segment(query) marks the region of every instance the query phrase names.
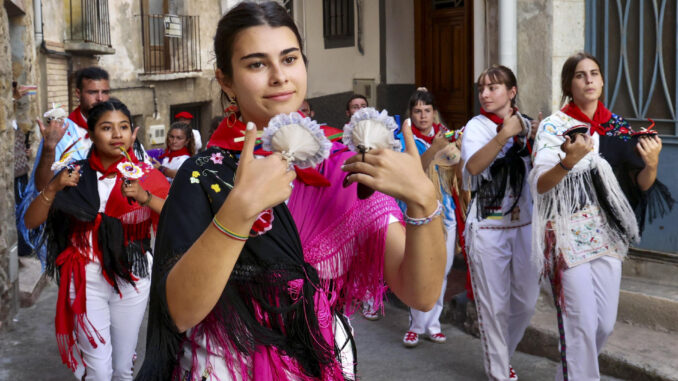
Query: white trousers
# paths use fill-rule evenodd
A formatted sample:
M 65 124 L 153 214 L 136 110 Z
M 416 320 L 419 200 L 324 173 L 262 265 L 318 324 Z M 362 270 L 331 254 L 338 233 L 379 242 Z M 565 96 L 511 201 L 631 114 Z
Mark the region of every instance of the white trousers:
M 86 265 L 86 307 L 87 317 L 93 326 L 103 338 L 106 343 L 100 343 L 95 334 L 96 349 L 91 345 L 86 335 L 77 324 L 77 349 L 84 360 L 85 368 L 79 367 L 74 373 L 77 379 L 81 379 L 84 372 L 85 380 L 133 380 L 133 364 L 139 331 L 147 304 L 150 288 L 150 276 L 138 280 L 135 287 L 124 281 L 117 282 L 123 297 L 121 297 L 103 277 L 101 264 L 95 262 L 91 262 Z M 70 292 L 71 303 L 75 296 L 72 286 Z M 151 257 L 147 253 L 150 268 Z
M 478 316 L 485 370 L 489 380 L 509 380 L 509 362 L 529 323 L 534 311 L 539 291 L 539 272 L 531 260 L 531 225 L 506 229 L 482 229 L 475 225 L 471 230 L 468 254 L 472 280 L 472 284 Z
M 565 306 L 564 310 L 558 309 L 559 323 L 562 327 L 560 344 L 562 365 L 556 376 L 557 380 L 574 380 L 579 381 L 600 380 L 598 357 L 607 339 L 612 332 L 616 321 L 619 297 L 622 265 L 620 260 L 614 257 L 604 256 L 587 263 L 578 265 L 563 272 L 562 285 Z M 563 374 L 565 368 L 568 375 Z
M 441 332 L 441 328 L 439 319 L 443 309 L 444 297 L 447 284 L 447 278 L 450 270 L 453 264 L 456 242 L 456 221 L 445 219 L 444 222 L 447 233 L 446 238 L 446 261 L 445 274 L 440 295 L 435 305 L 431 310 L 426 312 L 410 308 L 410 326 L 409 330 L 418 334 L 425 334 L 433 335 Z

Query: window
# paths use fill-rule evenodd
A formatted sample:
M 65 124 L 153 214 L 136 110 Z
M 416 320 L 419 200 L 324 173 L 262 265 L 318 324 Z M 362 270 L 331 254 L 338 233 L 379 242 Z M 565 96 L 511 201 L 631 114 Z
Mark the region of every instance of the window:
M 611 110 L 627 119 L 635 128 L 649 125 L 648 117 L 656 122 L 655 130 L 664 135 L 678 135 L 678 56 L 675 51 L 678 35 L 678 4 L 674 1 L 651 1 L 630 0 L 625 3 L 587 0 L 586 5 L 586 50 L 599 59 L 605 78 L 605 85 L 603 95 L 605 105 Z
M 323 30 L 325 49 L 355 46 L 354 29 L 354 0 L 323 0 Z

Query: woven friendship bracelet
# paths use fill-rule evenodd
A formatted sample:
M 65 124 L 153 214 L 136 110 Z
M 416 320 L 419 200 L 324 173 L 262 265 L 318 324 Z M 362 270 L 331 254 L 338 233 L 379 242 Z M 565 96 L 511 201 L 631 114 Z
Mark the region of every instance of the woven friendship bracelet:
M 418 226 L 427 224 L 431 222 L 435 218 L 441 215 L 442 211 L 442 204 L 438 199 L 437 203 L 437 207 L 435 211 L 430 215 L 426 217 L 418 218 L 414 218 L 410 217 L 405 213 L 403 213 L 404 217 L 404 220 L 406 224 Z
M 223 234 L 235 240 L 242 241 L 242 242 L 246 241 L 250 237 L 246 236 L 240 235 L 234 232 L 233 232 L 224 226 L 217 220 L 215 215 L 212 221 L 212 223 L 216 229 L 220 231 Z

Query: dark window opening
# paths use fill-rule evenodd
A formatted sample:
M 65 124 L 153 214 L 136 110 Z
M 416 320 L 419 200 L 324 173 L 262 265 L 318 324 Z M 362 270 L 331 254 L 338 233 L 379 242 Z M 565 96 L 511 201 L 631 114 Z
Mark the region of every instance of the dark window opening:
M 323 32 L 325 49 L 355 46 L 354 17 L 354 0 L 323 0 Z

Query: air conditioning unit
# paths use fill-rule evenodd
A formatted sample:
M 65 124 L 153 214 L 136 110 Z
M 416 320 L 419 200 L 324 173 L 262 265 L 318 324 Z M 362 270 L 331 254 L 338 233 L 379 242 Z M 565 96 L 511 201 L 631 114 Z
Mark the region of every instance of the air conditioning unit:
M 370 107 L 377 107 L 377 87 L 376 80 L 372 79 L 353 79 L 353 93 L 363 95 L 367 98 L 368 103 Z
M 165 125 L 160 124 L 158 125 L 152 125 L 148 127 L 149 140 L 151 143 L 151 145 L 164 144 L 165 140 Z

